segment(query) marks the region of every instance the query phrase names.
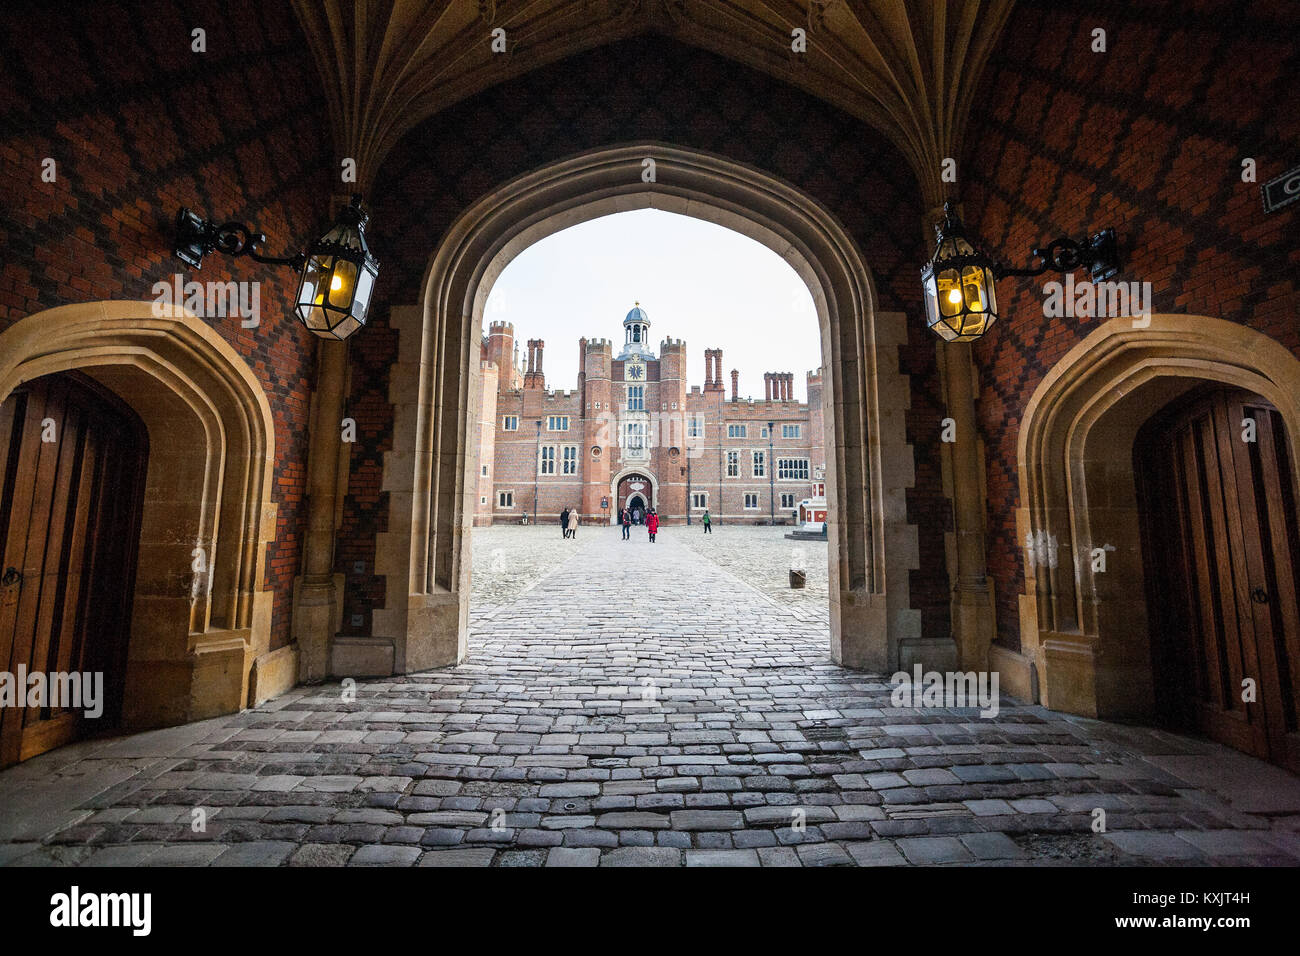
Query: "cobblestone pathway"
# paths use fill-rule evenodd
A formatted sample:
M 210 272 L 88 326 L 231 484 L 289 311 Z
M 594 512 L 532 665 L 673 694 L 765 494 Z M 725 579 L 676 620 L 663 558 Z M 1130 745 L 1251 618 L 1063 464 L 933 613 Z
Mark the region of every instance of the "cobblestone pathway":
M 587 528 L 568 551 L 524 534 L 476 534 L 491 566 L 493 546 L 530 553 L 498 555 L 495 573 L 516 582 L 484 581 L 467 663 L 453 669 L 359 684 L 355 702 L 344 701 L 338 684 L 298 689 L 252 712 L 173 729 L 66 747 L 0 774 L 0 862 L 28 864 L 694 865 L 1255 863 L 1294 865 L 1300 857 L 1300 784 L 1289 774 L 1205 742 L 1004 704 L 996 719 L 978 719 L 971 710 L 891 708 L 887 681 L 829 664 L 825 623 L 806 619 L 742 580 L 743 564 L 710 560 L 668 528 L 658 544 L 622 541 L 616 529 Z M 1100 809 L 1107 832 L 1092 832 Z M 747 579 L 772 571 L 751 565 Z
M 698 525 L 669 528 L 673 538 L 739 577 L 769 598 L 783 605 L 797 617 L 807 621 L 826 622 L 828 611 L 827 544 L 823 541 L 800 541 L 785 538 L 791 527 L 736 526 L 722 525 L 706 536 Z M 807 583 L 803 589 L 789 588 L 789 572 L 793 567 L 805 570 Z

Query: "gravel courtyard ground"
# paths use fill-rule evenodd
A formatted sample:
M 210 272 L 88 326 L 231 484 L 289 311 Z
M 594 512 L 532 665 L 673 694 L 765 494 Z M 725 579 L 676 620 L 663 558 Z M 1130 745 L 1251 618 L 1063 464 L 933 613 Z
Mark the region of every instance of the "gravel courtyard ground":
M 1058 714 L 1004 700 L 996 718 L 980 719 L 972 709 L 891 707 L 888 677 L 843 670 L 827 658 L 824 549 L 807 546 L 809 589 L 787 594 L 791 545 L 768 528 L 724 528 L 705 539 L 693 528 L 667 527 L 653 545 L 638 528 L 626 543 L 616 529 L 588 526 L 573 543 L 549 527 L 476 529 L 469 658 L 459 667 L 358 683 L 355 701 L 337 683 L 299 688 L 253 711 L 176 728 L 67 746 L 0 773 L 0 862 L 12 864 L 557 866 L 590 865 L 1226 864 L 1295 865 L 1300 859 L 1300 783 L 1293 775 L 1205 741 Z

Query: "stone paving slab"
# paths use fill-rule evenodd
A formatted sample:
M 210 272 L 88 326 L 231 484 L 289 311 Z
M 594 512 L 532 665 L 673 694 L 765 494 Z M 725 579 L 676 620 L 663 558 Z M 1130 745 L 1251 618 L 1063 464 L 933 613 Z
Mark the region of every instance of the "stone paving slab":
M 970 708 L 893 708 L 887 676 L 847 671 L 829 662 L 824 593 L 808 590 L 778 595 L 791 555 L 779 528 L 718 528 L 706 543 L 688 537 L 696 530 L 669 526 L 656 544 L 586 525 L 574 543 L 545 528 L 476 528 L 469 658 L 456 668 L 359 683 L 355 700 L 345 701 L 337 683 L 297 689 L 245 714 L 120 739 L 77 743 L 0 773 L 0 865 L 504 866 L 1183 865 L 1294 865 L 1300 861 L 1300 780 L 1207 741 L 1058 714 L 1004 699 L 997 718 L 982 719 Z M 1106 833 L 1092 832 L 1097 809 L 1106 812 Z M 197 808 L 206 824 L 191 829 Z

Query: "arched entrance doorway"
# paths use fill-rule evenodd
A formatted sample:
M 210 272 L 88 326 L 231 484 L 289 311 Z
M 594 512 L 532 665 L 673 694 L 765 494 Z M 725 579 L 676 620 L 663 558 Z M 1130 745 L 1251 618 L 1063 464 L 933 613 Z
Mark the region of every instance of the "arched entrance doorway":
M 876 312 L 871 276 L 852 238 L 817 202 L 773 176 L 721 157 L 658 143 L 640 143 L 586 152 L 507 182 L 469 208 L 445 234 L 430 263 L 423 304 L 392 309 L 389 323 L 398 333 L 398 361 L 391 369 L 390 394 L 397 396 L 392 450 L 385 453 L 383 485 L 401 514 L 394 514 L 389 531 L 378 535 L 376 561 L 386 580 L 386 605 L 375 614 L 375 641 L 392 641 L 395 671 L 408 671 L 457 663 L 466 654 L 470 533 L 478 472 L 476 448 L 465 440 L 481 371 L 470 344 L 481 341 L 484 307 L 494 279 L 517 253 L 558 229 L 614 212 L 652 207 L 705 219 L 753 238 L 781 254 L 807 283 L 818 313 L 823 361 L 830 378 L 826 408 L 831 657 L 848 666 L 887 670 L 903 656 L 921 660 L 931 651 L 951 660 L 952 644 L 922 648 L 920 613 L 909 602 L 909 570 L 917 560 L 916 528 L 905 519 L 914 460 L 901 423 L 909 401 L 908 378 L 900 372 L 898 347 L 906 341 L 906 317 Z M 642 179 L 647 157 L 655 159 L 655 182 Z
M 15 681 L 16 698 L 0 708 L 0 766 L 28 758 L 119 722 L 148 441 L 143 422 L 116 396 L 84 375 L 60 372 L 21 384 L 0 407 L 0 454 L 6 464 L 0 479 L 0 654 L 9 675 L 41 675 L 44 686 L 34 701 L 26 680 Z
M 611 483 L 613 490 L 613 496 L 619 507 L 629 512 L 634 523 L 644 523 L 648 509 L 656 507 L 658 499 L 658 484 L 653 476 L 640 471 L 630 471 L 615 476 Z M 617 513 L 611 519 L 617 522 Z
M 265 587 L 266 546 L 274 539 L 276 508 L 271 499 L 274 429 L 267 396 L 249 366 L 216 331 L 189 312 L 148 302 L 98 302 L 54 308 L 19 321 L 0 335 L 0 408 L 17 408 L 7 400 L 48 376 L 75 371 L 86 388 L 143 425 L 143 435 L 123 437 L 121 451 L 140 463 L 147 443 L 143 498 L 133 542 L 136 554 L 124 664 L 118 675 L 122 727 L 133 729 L 174 724 L 237 711 L 291 687 L 297 669 L 282 660 L 289 648 L 270 651 L 272 592 Z M 78 430 L 65 428 L 54 433 L 60 456 L 74 453 Z M 16 601 L 22 609 L 28 584 L 23 581 Z
M 1025 593 L 1022 599 L 1021 660 L 1036 671 L 1040 698 L 1047 707 L 1097 717 L 1159 719 L 1166 691 L 1209 695 L 1199 704 L 1199 723 L 1236 745 L 1259 753 L 1258 734 L 1270 735 L 1281 725 L 1285 739 L 1270 745 L 1269 757 L 1294 766 L 1296 662 L 1295 597 L 1294 569 L 1265 561 L 1261 548 L 1295 553 L 1294 503 L 1300 492 L 1295 464 L 1300 423 L 1300 361 L 1277 341 L 1239 324 L 1203 316 L 1153 315 L 1148 322 L 1120 317 L 1102 325 L 1074 348 L 1043 379 L 1027 407 L 1019 439 L 1021 502 L 1016 521 L 1024 550 Z M 1209 645 L 1195 651 L 1206 663 L 1199 691 L 1168 644 L 1168 613 L 1188 622 L 1209 609 L 1213 620 L 1199 631 Z M 1171 520 L 1165 501 L 1153 510 L 1153 496 L 1182 503 Z M 1245 678 L 1253 682 L 1254 703 L 1243 700 Z M 1176 548 L 1193 549 L 1180 555 L 1181 569 L 1168 563 Z M 1179 586 L 1179 579 L 1201 574 L 1194 589 Z M 1269 725 L 1269 708 L 1289 715 Z M 1247 419 L 1254 420 L 1253 441 L 1245 440 Z M 1264 605 L 1250 596 L 1258 586 L 1264 589 Z M 1260 500 L 1261 485 L 1275 489 Z

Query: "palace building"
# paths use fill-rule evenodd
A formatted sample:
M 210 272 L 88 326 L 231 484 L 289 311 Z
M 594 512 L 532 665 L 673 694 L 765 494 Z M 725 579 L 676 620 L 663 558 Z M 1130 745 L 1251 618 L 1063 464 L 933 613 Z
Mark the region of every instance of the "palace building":
M 657 350 L 651 345 L 650 318 L 638 302 L 623 320 L 623 343 L 617 352 L 609 339 L 580 339 L 578 386 L 570 390 L 547 389 L 543 367 L 544 341 L 530 338 L 522 358 L 511 323 L 492 321 L 481 343 L 478 496 L 475 524 L 556 520 L 563 509 L 577 510 L 585 521 L 616 522 L 621 508 L 640 516 L 653 507 L 665 523 L 683 523 L 708 511 L 712 520 L 753 524 L 793 524 L 799 502 L 813 493 L 826 468 L 821 370 L 807 372 L 808 403 L 795 401 L 793 372 L 766 372 L 764 398 L 739 397 L 739 369 L 730 370 L 730 393 L 723 387 L 722 349 L 705 349 L 706 375 L 703 385 L 688 385 L 686 342 L 666 337 Z

